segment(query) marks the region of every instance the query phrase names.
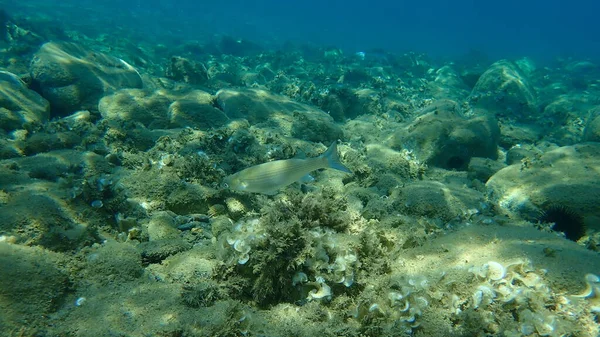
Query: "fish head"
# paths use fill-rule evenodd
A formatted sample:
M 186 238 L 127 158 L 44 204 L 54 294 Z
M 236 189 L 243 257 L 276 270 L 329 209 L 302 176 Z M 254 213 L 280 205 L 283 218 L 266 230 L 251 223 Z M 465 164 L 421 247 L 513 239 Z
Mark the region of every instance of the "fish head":
M 247 186 L 248 186 L 247 182 L 242 179 L 239 174 L 236 173 L 231 175 L 224 178 L 223 182 L 223 186 L 226 188 L 232 189 L 233 190 L 242 191 L 246 190 Z

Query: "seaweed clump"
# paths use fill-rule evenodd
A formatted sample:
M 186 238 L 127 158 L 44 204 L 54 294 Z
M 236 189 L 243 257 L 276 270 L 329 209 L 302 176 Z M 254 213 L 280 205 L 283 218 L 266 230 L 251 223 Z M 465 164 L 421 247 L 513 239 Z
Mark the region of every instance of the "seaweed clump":
M 352 269 L 356 262 L 356 257 L 351 246 L 344 243 L 337 232 L 344 231 L 351 220 L 345 211 L 347 206 L 344 198 L 337 197 L 333 191 L 326 189 L 318 193 L 293 193 L 262 207 L 260 218 L 245 219 L 235 224 L 232 230 L 221 236 L 225 253 L 233 257 L 229 259 L 230 267 L 228 271 L 221 271 L 232 277 L 234 273 L 245 278 L 248 282 L 243 296 L 264 307 L 275 305 L 281 303 L 302 303 L 308 300 L 317 300 L 330 298 L 330 288 L 326 283 L 338 283 L 350 287 L 353 282 L 354 273 Z

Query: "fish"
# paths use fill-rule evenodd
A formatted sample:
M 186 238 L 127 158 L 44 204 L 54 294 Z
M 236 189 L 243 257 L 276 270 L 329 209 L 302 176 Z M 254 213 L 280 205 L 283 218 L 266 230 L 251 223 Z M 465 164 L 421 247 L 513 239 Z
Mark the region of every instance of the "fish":
M 317 170 L 327 168 L 333 169 L 348 173 L 353 173 L 349 169 L 340 162 L 337 151 L 337 143 L 333 142 L 323 154 L 317 157 L 303 159 L 299 158 L 272 161 L 247 168 L 224 178 L 224 186 L 232 190 L 272 195 L 281 189 L 295 182 L 300 180 L 311 172 Z

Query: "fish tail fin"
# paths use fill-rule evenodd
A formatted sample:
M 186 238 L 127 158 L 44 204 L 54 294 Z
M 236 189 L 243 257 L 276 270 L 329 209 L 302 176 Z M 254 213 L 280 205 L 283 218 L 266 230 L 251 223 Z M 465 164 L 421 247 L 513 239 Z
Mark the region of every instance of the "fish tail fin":
M 337 150 L 337 142 L 334 141 L 325 153 L 324 153 L 320 156 L 323 157 L 327 159 L 328 167 L 334 169 L 348 173 L 353 173 L 349 169 L 340 162 Z

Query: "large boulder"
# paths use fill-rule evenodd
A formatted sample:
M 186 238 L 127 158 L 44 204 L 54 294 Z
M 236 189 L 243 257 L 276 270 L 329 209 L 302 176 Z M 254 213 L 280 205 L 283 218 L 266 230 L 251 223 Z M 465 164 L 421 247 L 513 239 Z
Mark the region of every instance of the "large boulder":
M 524 71 L 514 63 L 506 60 L 502 60 L 493 64 L 481 76 L 473 89 L 469 98 L 471 102 L 471 107 L 485 110 L 499 117 L 514 119 L 521 121 L 534 120 L 537 116 L 538 110 L 537 95 L 527 76 L 528 71 Z
M 111 94 L 103 97 L 98 104 L 98 109 L 102 117 L 108 121 L 123 122 L 135 122 L 140 123 L 149 128 L 165 128 L 169 125 L 167 114 L 169 106 L 172 102 L 172 99 L 166 90 L 149 91 L 140 89 L 123 89 Z
M 492 198 L 503 210 L 510 214 L 519 215 L 534 220 L 538 218 L 542 211 L 556 205 L 570 209 L 587 218 L 587 222 L 591 219 L 596 219 L 600 213 L 600 173 L 597 169 L 600 165 L 600 143 L 591 142 L 557 148 L 547 152 L 536 159 L 527 160 L 507 167 L 494 174 L 488 181 L 486 185 L 490 189 Z
M 220 110 L 212 106 L 213 96 L 201 90 L 195 90 L 184 93 L 175 93 L 164 89 L 152 91 L 137 89 L 122 89 L 101 99 L 98 105 L 98 109 L 104 119 L 109 121 L 128 122 L 135 122 L 140 123 L 149 128 L 168 128 L 191 127 L 205 130 L 222 126 L 228 122 L 228 117 Z
M 413 151 L 417 159 L 428 164 L 447 169 L 466 170 L 471 157 L 479 157 L 497 159 L 497 147 L 500 133 L 497 121 L 492 116 L 482 116 L 468 119 L 458 114 L 456 103 L 449 101 L 440 101 L 420 111 L 421 115 L 411 123 L 395 132 L 390 139 L 390 146 L 395 149 L 407 149 Z
M 285 135 L 309 141 L 329 143 L 343 137 L 343 133 L 340 127 L 336 124 L 331 116 L 319 109 L 308 105 L 296 102 L 284 96 L 274 94 L 265 90 L 249 88 L 223 89 L 216 93 L 216 103 L 227 116 L 233 119 L 246 119 L 252 124 L 273 129 Z
M 6 332 L 2 335 L 12 335 L 10 331 L 16 331 L 25 325 L 35 325 L 37 320 L 43 320 L 45 316 L 55 312 L 63 303 L 68 293 L 69 281 L 67 273 L 58 266 L 64 262 L 59 255 L 38 247 L 32 247 L 22 246 L 5 242 L 0 242 L 0 265 L 2 269 L 0 276 L 0 319 L 0 327 Z
M 168 111 L 168 117 L 171 126 L 180 127 L 194 127 L 205 130 L 212 128 L 217 128 L 226 124 L 229 120 L 224 112 L 214 107 L 213 103 L 214 97 L 208 93 L 200 90 L 195 90 L 178 98 L 170 104 Z
M 98 101 L 105 94 L 121 88 L 139 88 L 143 86 L 142 79 L 137 71 L 131 65 L 120 59 L 101 53 L 93 51 L 74 43 L 58 42 L 48 42 L 41 46 L 34 57 L 30 69 L 33 85 L 50 103 L 53 115 L 64 116 L 79 110 L 96 110 Z
M 49 116 L 50 108 L 48 101 L 35 92 L 29 89 L 18 76 L 9 72 L 0 71 L 0 86 L 3 88 L 0 91 L 0 129 L 11 131 L 21 128 L 27 124 L 43 123 L 48 120 Z

